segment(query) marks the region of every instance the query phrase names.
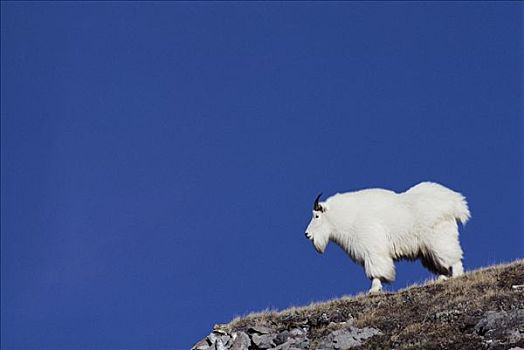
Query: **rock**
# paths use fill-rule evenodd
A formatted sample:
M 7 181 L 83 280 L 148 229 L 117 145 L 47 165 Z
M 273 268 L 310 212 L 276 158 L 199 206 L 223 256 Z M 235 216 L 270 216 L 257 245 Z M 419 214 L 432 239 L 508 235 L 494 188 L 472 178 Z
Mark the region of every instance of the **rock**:
M 218 338 L 215 344 L 216 350 L 225 350 L 227 349 L 222 339 L 223 338 Z
M 319 348 L 326 349 L 350 349 L 350 348 L 362 345 L 366 339 L 378 334 L 381 334 L 380 330 L 373 328 L 368 327 L 360 329 L 355 327 L 348 327 L 350 328 L 345 328 L 334 331 L 330 334 L 319 344 Z
M 348 349 L 356 346 L 361 345 L 361 342 L 354 337 L 353 336 L 348 330 L 340 330 L 332 333 L 333 335 L 333 347 L 336 349 Z
M 373 337 L 373 336 L 382 334 L 382 333 L 379 329 L 370 327 L 364 327 L 366 328 L 359 329 L 359 335 L 360 339 L 367 339 Z M 353 327 L 352 327 L 354 329 L 358 329 Z
M 514 328 L 520 325 L 524 322 L 524 309 L 515 309 L 508 312 L 504 311 L 487 311 L 482 319 L 475 325 L 474 330 L 480 335 L 485 335 L 490 332 L 496 330 L 509 330 L 509 328 Z
M 248 329 L 248 332 L 252 333 L 265 334 L 269 334 L 274 332 L 274 330 L 268 327 L 262 326 L 256 325 L 258 326 L 253 326 Z
M 273 340 L 275 344 L 277 346 L 286 342 L 290 336 L 289 334 L 290 332 L 286 330 L 277 334 L 274 340 Z
M 474 331 L 484 339 L 484 343 L 489 345 L 490 347 L 494 347 L 502 343 L 508 344 L 514 344 L 524 340 L 524 332 L 521 331 L 524 329 L 524 309 L 513 309 L 509 311 L 489 311 L 485 312 L 484 316 L 474 327 Z
M 207 338 L 203 339 L 194 345 L 191 349 L 194 350 L 208 350 L 212 348 L 213 346 L 209 343 Z
M 520 341 L 520 340 L 524 338 L 523 334 L 520 330 L 516 329 L 513 329 L 506 332 L 507 338 L 507 342 L 512 343 L 516 343 Z
M 242 332 L 236 332 L 232 334 L 232 340 L 231 340 L 229 349 L 232 350 L 243 350 L 248 349 L 251 343 L 251 341 L 249 337 L 246 333 Z
M 506 312 L 487 311 L 484 316 L 474 327 L 476 333 L 482 336 L 491 330 L 496 329 L 497 323 L 502 322 L 506 315 Z
M 276 347 L 272 349 L 274 350 L 289 350 L 291 347 L 292 343 L 289 342 L 285 342 L 285 343 L 280 344 L 276 346 Z
M 219 338 L 224 345 L 228 345 L 229 341 L 231 340 L 231 336 L 226 334 L 227 335 L 223 335 L 219 337 Z
M 294 328 L 296 329 L 286 330 L 281 332 L 276 335 L 273 341 L 277 346 L 272 349 L 279 350 L 290 350 L 305 349 L 309 349 L 309 341 L 306 336 L 307 336 L 307 332 L 305 330 L 298 328 Z
M 310 350 L 310 343 L 308 339 L 306 338 L 301 338 L 303 339 L 298 339 L 290 345 L 290 346 L 289 350 L 306 349 Z
M 216 342 L 218 338 L 217 333 L 216 335 L 213 331 L 213 333 L 209 334 L 206 339 L 207 339 L 210 344 L 212 345 Z
M 252 337 L 252 341 L 258 348 L 263 349 L 267 349 L 271 348 L 275 346 L 275 344 L 273 340 L 277 337 L 273 334 L 260 334 L 262 335 L 257 334 L 253 334 Z
M 294 337 L 301 336 L 305 335 L 307 333 L 306 330 L 305 330 L 301 328 L 295 328 L 291 330 L 290 330 L 289 334 Z

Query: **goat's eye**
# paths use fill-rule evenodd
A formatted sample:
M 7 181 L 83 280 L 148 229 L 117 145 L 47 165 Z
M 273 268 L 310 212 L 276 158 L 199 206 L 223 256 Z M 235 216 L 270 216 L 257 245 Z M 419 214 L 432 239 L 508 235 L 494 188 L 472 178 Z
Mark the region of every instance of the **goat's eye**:
M 319 218 L 319 215 L 315 215 L 315 218 Z

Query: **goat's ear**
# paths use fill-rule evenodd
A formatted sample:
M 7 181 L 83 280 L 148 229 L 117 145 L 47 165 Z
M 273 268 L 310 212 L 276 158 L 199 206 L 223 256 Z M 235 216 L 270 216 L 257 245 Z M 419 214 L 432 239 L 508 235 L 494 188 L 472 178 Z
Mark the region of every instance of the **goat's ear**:
M 326 209 L 327 209 L 325 204 L 321 204 L 323 205 L 319 205 L 320 212 L 324 213 L 325 211 L 326 213 Z

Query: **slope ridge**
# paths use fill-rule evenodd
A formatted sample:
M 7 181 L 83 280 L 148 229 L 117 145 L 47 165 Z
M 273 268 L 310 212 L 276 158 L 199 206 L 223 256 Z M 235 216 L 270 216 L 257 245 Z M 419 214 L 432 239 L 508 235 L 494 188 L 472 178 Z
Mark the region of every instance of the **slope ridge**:
M 460 277 L 440 282 L 434 281 L 418 286 L 414 286 L 398 291 L 370 295 L 364 294 L 288 309 L 278 312 L 261 312 L 238 318 L 227 324 L 216 325 L 210 335 L 193 346 L 193 350 L 258 349 L 454 349 L 506 349 L 524 347 L 524 259 L 512 263 L 493 266 L 469 272 Z

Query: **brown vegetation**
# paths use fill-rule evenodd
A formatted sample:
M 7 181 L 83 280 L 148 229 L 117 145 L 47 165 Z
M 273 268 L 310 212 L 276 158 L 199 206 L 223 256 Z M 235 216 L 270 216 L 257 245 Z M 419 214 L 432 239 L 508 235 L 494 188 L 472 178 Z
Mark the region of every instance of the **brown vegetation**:
M 485 329 L 479 325 L 490 310 L 496 316 L 498 312 L 507 315 L 521 315 L 524 310 L 524 288 L 514 287 L 524 284 L 524 259 L 510 264 L 495 266 L 467 273 L 463 276 L 440 282 L 435 281 L 419 286 L 413 286 L 397 292 L 348 297 L 298 308 L 293 308 L 278 312 L 262 312 L 235 319 L 229 324 L 216 326 L 216 331 L 245 331 L 254 326 L 265 326 L 280 331 L 301 327 L 306 330 L 312 348 L 327 335 L 343 325 L 350 324 L 357 328 L 372 327 L 380 330 L 382 334 L 374 336 L 358 347 L 360 349 L 378 349 L 387 348 L 410 349 L 505 349 L 514 346 L 524 346 L 524 321 L 518 316 L 511 316 L 511 327 L 516 327 L 513 335 L 509 336 L 509 330 Z

